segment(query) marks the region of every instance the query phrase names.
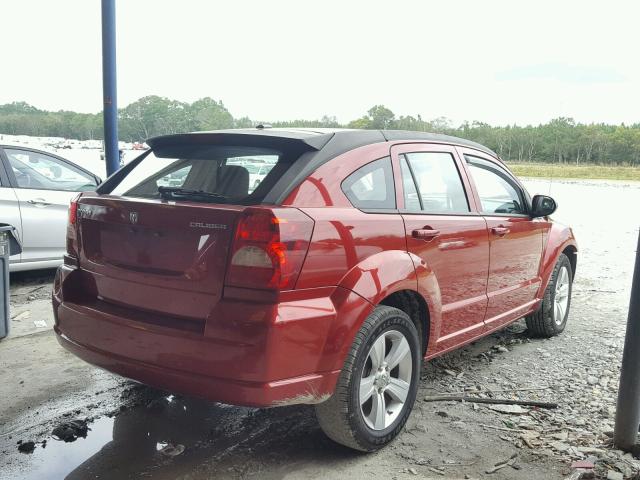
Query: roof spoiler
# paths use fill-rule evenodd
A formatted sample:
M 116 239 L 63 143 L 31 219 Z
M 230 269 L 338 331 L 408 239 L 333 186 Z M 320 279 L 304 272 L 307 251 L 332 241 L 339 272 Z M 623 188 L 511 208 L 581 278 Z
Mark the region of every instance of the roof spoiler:
M 308 135 L 310 134 L 301 132 L 262 130 L 257 131 L 237 130 L 226 130 L 228 131 L 199 132 L 159 136 L 147 140 L 148 145 L 153 149 L 186 145 L 227 145 L 250 146 L 279 149 L 300 149 L 304 151 L 315 150 L 321 150 L 334 135 L 334 133 Z

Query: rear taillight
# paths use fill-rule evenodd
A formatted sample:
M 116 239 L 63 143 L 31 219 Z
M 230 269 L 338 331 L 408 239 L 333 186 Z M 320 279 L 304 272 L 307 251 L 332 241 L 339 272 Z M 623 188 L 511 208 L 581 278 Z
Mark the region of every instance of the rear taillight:
M 305 259 L 313 231 L 314 223 L 312 219 L 296 208 L 266 208 L 254 207 L 246 209 L 237 225 L 226 281 L 227 285 L 240 287 L 279 290 L 293 289 Z
M 65 255 L 65 264 L 74 263 L 67 261 L 75 259 L 77 265 L 78 251 L 78 247 L 76 227 L 78 212 L 78 202 L 82 194 L 80 193 L 72 199 L 69 206 L 67 232 L 66 245 L 67 255 Z

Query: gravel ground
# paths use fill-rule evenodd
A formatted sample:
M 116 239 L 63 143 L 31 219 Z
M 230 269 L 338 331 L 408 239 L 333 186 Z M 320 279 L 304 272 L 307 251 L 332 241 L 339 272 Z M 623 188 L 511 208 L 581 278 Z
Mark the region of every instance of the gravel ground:
M 171 395 L 142 386 L 86 365 L 58 347 L 50 330 L 51 315 L 48 308 L 51 275 L 13 275 L 12 303 L 15 331 L 0 345 L 0 478 L 70 478 L 292 479 L 447 478 L 538 479 L 577 478 L 579 471 L 570 466 L 580 460 L 593 463 L 598 478 L 634 478 L 640 465 L 637 460 L 611 448 L 617 388 L 638 225 L 627 218 L 640 203 L 640 183 L 527 181 L 531 193 L 551 193 L 561 206 L 554 218 L 573 225 L 579 244 L 578 269 L 568 327 L 561 336 L 548 340 L 530 339 L 521 320 L 505 330 L 426 364 L 415 410 L 401 436 L 383 451 L 368 455 L 354 453 L 327 440 L 317 426 L 310 406 L 258 409 L 232 407 Z M 555 402 L 559 408 L 509 407 L 473 402 L 424 400 L 442 394 Z M 88 421 L 88 436 L 68 443 L 53 439 L 53 428 L 71 420 Z M 33 453 L 19 453 L 17 442 L 35 442 Z

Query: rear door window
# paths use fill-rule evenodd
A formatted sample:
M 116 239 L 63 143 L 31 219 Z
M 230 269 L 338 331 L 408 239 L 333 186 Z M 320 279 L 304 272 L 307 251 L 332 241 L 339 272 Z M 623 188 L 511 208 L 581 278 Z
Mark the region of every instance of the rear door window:
M 427 213 L 444 214 L 466 213 L 470 211 L 465 191 L 454 157 L 449 152 L 417 152 L 405 154 L 401 159 L 402 174 L 405 187 L 409 184 L 409 193 L 405 192 L 405 202 L 407 210 L 421 210 Z M 408 173 L 414 180 L 417 195 L 412 192 L 410 183 L 407 178 Z
M 342 190 L 354 206 L 361 209 L 396 209 L 395 191 L 392 167 L 390 157 L 385 157 L 365 165 L 357 170 L 346 178 L 342 184 Z

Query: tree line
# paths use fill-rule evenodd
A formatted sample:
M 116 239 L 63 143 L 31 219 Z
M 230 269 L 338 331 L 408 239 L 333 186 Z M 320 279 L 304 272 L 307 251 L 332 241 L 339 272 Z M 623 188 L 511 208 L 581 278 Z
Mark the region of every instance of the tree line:
M 449 134 L 478 142 L 494 150 L 506 161 L 640 166 L 640 122 L 632 125 L 585 124 L 576 122 L 571 118 L 560 117 L 536 126 L 492 126 L 482 122 L 475 121 L 456 126 L 443 117 L 425 121 L 421 116 L 397 116 L 383 104 L 372 107 L 365 115 L 346 124 L 339 123 L 335 117 L 325 116 L 317 120 L 305 120 L 258 122 L 246 117 L 234 118 L 221 101 L 207 97 L 189 103 L 156 96 L 146 96 L 119 110 L 119 137 L 126 142 L 141 141 L 160 134 L 231 128 L 246 128 L 262 123 L 268 123 L 275 127 L 341 127 L 367 129 L 399 129 Z M 91 114 L 63 111 L 52 112 L 38 109 L 24 102 L 0 105 L 0 134 L 60 137 L 83 140 L 90 139 L 102 139 L 102 113 Z

